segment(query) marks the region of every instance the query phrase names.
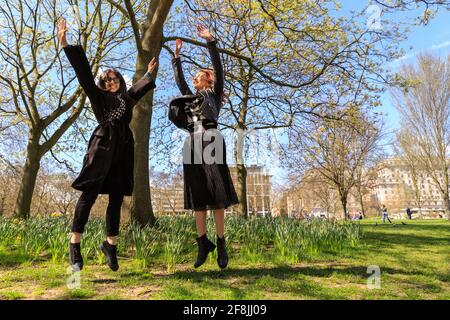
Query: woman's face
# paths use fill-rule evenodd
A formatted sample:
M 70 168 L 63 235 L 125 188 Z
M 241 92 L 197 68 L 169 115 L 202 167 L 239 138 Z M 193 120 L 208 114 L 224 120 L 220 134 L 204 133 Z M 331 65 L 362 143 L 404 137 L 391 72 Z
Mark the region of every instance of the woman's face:
M 118 91 L 120 87 L 120 80 L 115 73 L 111 71 L 112 72 L 108 72 L 107 76 L 105 79 L 105 87 L 107 91 L 114 93 Z
M 207 74 L 204 72 L 201 71 L 197 73 L 193 79 L 193 85 L 196 90 L 203 90 L 211 86 L 210 85 L 210 84 Z

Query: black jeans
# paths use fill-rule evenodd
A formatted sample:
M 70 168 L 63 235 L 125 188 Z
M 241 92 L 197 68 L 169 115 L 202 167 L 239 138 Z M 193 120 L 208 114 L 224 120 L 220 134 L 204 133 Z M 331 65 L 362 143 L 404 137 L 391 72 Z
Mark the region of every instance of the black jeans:
M 99 188 L 92 189 L 83 191 L 77 203 L 71 232 L 83 233 L 92 207 L 97 199 L 99 192 Z M 120 216 L 121 206 L 123 202 L 124 195 L 121 193 L 117 193 L 111 192 L 109 196 L 109 201 L 106 213 L 106 222 L 107 236 L 116 236 L 119 234 Z

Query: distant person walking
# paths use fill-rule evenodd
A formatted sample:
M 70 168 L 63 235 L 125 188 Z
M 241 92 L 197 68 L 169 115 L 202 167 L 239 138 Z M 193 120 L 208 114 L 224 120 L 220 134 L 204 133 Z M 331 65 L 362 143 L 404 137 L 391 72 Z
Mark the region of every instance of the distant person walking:
M 406 210 L 407 215 L 409 220 L 412 220 L 412 212 L 410 208 L 408 207 Z
M 381 208 L 382 214 L 382 222 L 384 225 L 386 218 L 392 225 L 392 221 L 389 219 L 388 215 L 388 211 L 385 205 L 383 204 Z

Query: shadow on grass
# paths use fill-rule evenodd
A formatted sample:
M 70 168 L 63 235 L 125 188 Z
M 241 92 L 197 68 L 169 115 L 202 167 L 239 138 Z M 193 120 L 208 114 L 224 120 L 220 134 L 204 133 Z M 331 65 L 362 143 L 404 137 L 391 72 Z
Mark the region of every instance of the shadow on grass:
M 371 274 L 367 274 L 367 266 L 340 266 L 326 267 L 300 266 L 255 267 L 236 269 L 232 268 L 223 270 L 208 270 L 203 272 L 194 270 L 178 271 L 166 277 L 170 279 L 181 280 L 180 284 L 184 289 L 189 291 L 189 287 L 185 288 L 182 284 L 185 280 L 189 280 L 206 289 L 218 287 L 229 290 L 232 295 L 232 299 L 253 299 L 251 293 L 266 294 L 272 294 L 293 295 L 294 299 L 302 298 L 325 299 L 348 299 L 348 295 L 356 294 L 354 286 L 363 291 L 367 279 Z M 393 268 L 383 267 L 382 274 L 403 275 L 419 275 L 420 273 L 407 271 Z M 317 281 L 318 279 L 337 278 L 346 279 L 347 276 L 353 276 L 357 279 L 345 280 L 347 286 L 342 288 L 338 281 Z M 195 295 L 191 294 L 185 295 L 186 299 L 196 299 Z M 335 283 L 339 289 L 332 287 Z M 219 285 L 215 280 L 221 281 Z M 235 280 L 225 282 L 224 280 Z
M 92 280 L 88 280 L 91 282 L 95 284 L 110 284 L 119 282 L 115 279 L 96 279 Z
M 206 279 L 224 279 L 241 277 L 252 278 L 250 277 L 259 278 L 263 276 L 268 276 L 282 280 L 285 280 L 300 275 L 325 278 L 336 274 L 341 275 L 352 275 L 366 278 L 370 275 L 367 272 L 367 266 L 335 267 L 329 267 L 299 266 L 276 266 L 274 267 L 254 267 L 238 269 L 231 268 L 223 270 L 209 270 L 204 272 L 195 270 L 177 271 L 172 274 L 166 275 L 165 277 L 181 279 L 188 279 L 200 281 Z M 394 274 L 417 275 L 421 273 L 413 271 L 409 272 L 401 269 L 387 268 L 383 267 L 381 272 L 388 274 Z
M 384 224 L 381 223 L 381 221 L 375 221 L 372 223 L 361 223 L 361 226 L 365 227 L 376 228 L 392 227 L 410 231 L 416 231 L 421 233 L 428 232 L 437 233 L 435 234 L 444 233 L 450 233 L 450 221 L 445 221 L 438 223 L 423 223 L 411 222 L 407 220 L 392 220 L 395 225 L 395 227 L 387 222 Z
M 30 260 L 29 259 L 29 258 L 25 256 L 14 251 L 5 250 L 2 248 L 0 248 L 0 267 L 11 267 L 18 266 Z
M 378 231 L 371 229 L 373 230 L 368 230 L 364 233 L 363 240 L 369 244 L 373 244 L 367 241 L 376 241 L 372 243 L 376 245 L 382 243 L 386 243 L 390 245 L 402 245 L 407 247 L 430 246 L 450 246 L 450 240 L 448 237 L 428 236 L 418 235 L 414 235 L 403 233 L 397 233 L 393 234 L 388 232 L 383 232 L 383 230 Z

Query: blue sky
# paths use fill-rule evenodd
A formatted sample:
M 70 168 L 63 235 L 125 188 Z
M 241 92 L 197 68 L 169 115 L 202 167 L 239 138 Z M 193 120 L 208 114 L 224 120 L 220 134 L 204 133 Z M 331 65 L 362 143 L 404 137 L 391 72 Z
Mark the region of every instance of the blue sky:
M 428 26 L 421 26 L 413 29 L 409 37 L 402 45 L 403 48 L 407 49 L 411 46 L 413 50 L 408 50 L 408 53 L 400 59 L 391 63 L 392 70 L 398 70 L 401 65 L 405 63 L 410 64 L 415 63 L 417 54 L 424 53 L 426 52 L 444 57 L 450 54 L 450 13 L 442 11 L 431 22 Z M 386 123 L 389 129 L 395 130 L 400 127 L 399 115 L 391 103 L 389 93 L 385 93 L 382 99 L 382 112 L 386 114 Z
M 417 54 L 426 52 L 441 56 L 447 56 L 450 52 L 450 12 L 441 9 L 428 25 L 424 25 L 412 27 L 407 39 L 399 45 L 404 49 L 406 53 L 401 59 L 391 62 L 389 66 L 390 70 L 396 72 L 403 63 L 415 63 Z M 393 131 L 400 127 L 400 121 L 398 112 L 392 104 L 389 92 L 386 92 L 382 97 L 382 105 L 379 110 L 384 114 L 386 123 L 386 130 Z M 356 10 L 363 10 L 369 1 L 342 0 L 343 11 Z M 423 8 L 407 12 L 399 12 L 394 15 L 388 17 L 398 22 L 410 19 L 415 16 L 419 16 L 422 12 Z

